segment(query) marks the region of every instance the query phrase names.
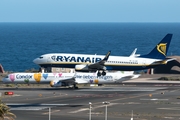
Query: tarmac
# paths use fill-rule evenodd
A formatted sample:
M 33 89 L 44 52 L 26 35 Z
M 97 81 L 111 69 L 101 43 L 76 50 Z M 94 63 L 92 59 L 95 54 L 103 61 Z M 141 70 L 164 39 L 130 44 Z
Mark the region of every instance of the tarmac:
M 44 86 L 30 86 L 17 88 L 13 87 L 5 87 L 2 85 L 0 86 L 1 98 L 3 102 L 7 104 L 10 108 L 12 113 L 16 114 L 17 118 L 14 120 L 43 120 L 47 119 L 58 120 L 60 119 L 65 120 L 86 120 L 90 119 L 94 120 L 100 120 L 105 119 L 106 115 L 106 105 L 103 104 L 104 101 L 110 102 L 107 106 L 107 120 L 129 120 L 132 118 L 135 120 L 159 120 L 180 119 L 180 106 L 178 106 L 180 103 L 180 90 L 179 83 L 168 83 L 164 84 L 158 83 L 148 83 L 145 81 L 157 81 L 157 77 L 145 77 L 141 76 L 141 77 L 133 81 L 120 84 L 112 85 L 107 85 L 95 87 L 82 86 L 78 89 L 60 88 L 52 88 Z M 3 93 L 9 91 L 14 92 L 14 95 L 5 95 Z M 136 83 L 139 81 L 144 82 L 143 84 Z M 90 107 L 89 102 L 91 102 L 91 110 Z M 48 113 L 50 109 L 50 114 Z
M 101 103 L 107 101 L 111 103 L 107 105 L 107 113 L 108 119 L 113 120 L 129 120 L 132 116 L 132 110 L 133 112 L 133 118 L 140 120 L 157 120 L 176 119 L 180 119 L 180 107 L 177 106 L 180 104 L 179 93 L 180 90 L 178 86 L 149 86 L 151 85 L 128 86 L 116 85 L 118 86 L 95 87 L 87 88 L 83 88 L 76 90 L 65 88 L 50 89 L 36 88 L 24 88 L 14 89 L 16 88 L 8 89 L 0 89 L 1 93 L 8 91 L 13 91 L 14 95 L 10 96 L 4 95 L 2 97 L 2 101 L 6 103 L 10 107 L 12 112 L 17 116 L 16 120 L 33 120 L 44 120 L 49 118 L 49 108 L 51 111 L 50 119 L 57 120 L 61 119 L 66 120 L 85 120 L 89 119 L 90 107 L 89 102 L 93 103 L 92 104 L 91 115 L 91 119 L 101 120 L 105 118 L 105 105 Z

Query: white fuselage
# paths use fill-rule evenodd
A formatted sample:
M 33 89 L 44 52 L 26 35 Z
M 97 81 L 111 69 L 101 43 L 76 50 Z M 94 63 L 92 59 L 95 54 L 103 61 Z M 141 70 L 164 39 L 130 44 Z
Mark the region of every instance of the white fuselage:
M 104 58 L 104 56 L 102 55 L 95 55 L 77 54 L 63 54 L 54 53 L 50 54 L 47 54 L 43 55 L 38 58 L 35 59 L 34 62 L 42 67 L 58 67 L 71 68 L 75 68 L 76 70 L 80 70 L 82 69 L 75 66 L 80 65 L 84 65 L 93 64 L 98 62 Z M 153 62 L 160 61 L 162 60 L 160 59 L 143 58 L 136 56 L 131 57 L 119 56 L 109 56 L 109 58 L 104 64 L 104 65 L 106 68 L 106 70 L 121 70 L 125 71 L 140 70 L 154 67 L 158 65 L 159 65 L 159 63 L 155 63 Z
M 130 79 L 139 77 L 139 75 L 134 75 L 133 72 L 120 72 L 110 73 L 108 72 L 106 76 L 103 76 L 97 77 L 97 74 L 95 73 L 83 73 L 77 72 L 75 73 L 13 73 L 8 75 L 4 78 L 3 79 L 3 83 L 18 83 L 16 84 L 25 83 L 23 84 L 27 83 L 31 84 L 35 83 L 39 83 L 39 84 L 43 83 L 47 84 L 46 83 L 50 84 L 52 81 L 56 83 L 60 82 L 64 82 L 64 80 L 68 80 L 66 81 L 67 83 L 69 79 L 70 81 L 74 80 L 74 82 L 78 84 L 87 83 L 95 83 L 100 84 L 111 83 L 115 83 L 120 82 L 124 80 L 128 80 Z
M 71 68 L 75 68 L 76 71 L 92 71 L 99 70 L 97 71 L 103 70 L 102 75 L 105 75 L 105 70 L 114 70 L 129 71 L 140 70 L 144 69 L 153 68 L 159 65 L 166 64 L 169 60 L 166 59 L 166 57 L 169 47 L 172 38 L 172 34 L 167 34 L 159 43 L 155 45 L 155 46 L 148 54 L 142 55 L 137 55 L 136 52 L 137 49 L 134 50 L 131 55 L 126 57 L 124 56 L 111 56 L 111 51 L 110 51 L 105 55 L 98 55 L 78 54 L 58 53 L 44 54 L 34 60 L 34 63 L 40 65 L 40 66 L 45 68 L 50 67 L 58 67 Z M 97 73 L 100 75 L 100 72 Z
M 31 84 L 36 83 L 50 83 L 50 81 L 55 80 L 62 80 L 66 79 L 70 78 L 69 79 L 74 77 L 74 73 L 13 73 L 8 75 L 4 78 L 3 79 L 3 83 L 33 83 Z
M 77 73 L 76 76 L 76 82 L 80 84 L 81 83 L 99 84 L 114 83 L 121 83 L 123 81 L 137 78 L 141 75 L 137 74 L 138 75 L 133 74 L 133 72 L 127 72 L 119 71 L 117 72 L 113 72 L 115 73 L 106 72 L 108 73 L 104 76 L 99 76 L 98 78 L 96 73 Z

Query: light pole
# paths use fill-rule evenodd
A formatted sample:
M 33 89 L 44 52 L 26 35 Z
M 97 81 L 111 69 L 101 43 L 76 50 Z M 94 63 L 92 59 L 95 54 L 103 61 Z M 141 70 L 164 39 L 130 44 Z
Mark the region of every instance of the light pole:
M 133 120 L 133 109 L 132 111 L 132 115 L 131 120 Z
M 105 120 L 107 120 L 107 105 L 111 103 L 106 101 L 101 103 L 105 104 Z
M 49 107 L 49 120 L 51 120 L 51 107 Z
M 89 103 L 89 120 L 91 120 L 91 110 L 92 106 L 91 108 L 92 103 L 90 101 Z

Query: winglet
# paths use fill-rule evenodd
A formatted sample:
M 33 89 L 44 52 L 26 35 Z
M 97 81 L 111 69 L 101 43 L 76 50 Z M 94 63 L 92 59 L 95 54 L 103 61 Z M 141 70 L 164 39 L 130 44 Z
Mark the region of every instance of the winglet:
M 104 58 L 103 61 L 107 61 L 110 55 L 111 51 L 109 51 Z
M 136 47 L 129 57 L 134 57 L 136 53 L 137 49 Z

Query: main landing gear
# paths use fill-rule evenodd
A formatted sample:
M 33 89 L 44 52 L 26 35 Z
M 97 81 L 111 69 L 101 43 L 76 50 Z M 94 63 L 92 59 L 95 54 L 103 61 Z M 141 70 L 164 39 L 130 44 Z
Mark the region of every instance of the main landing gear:
M 16 82 L 16 89 L 18 89 L 18 84 Z
M 71 85 L 70 83 L 69 88 L 74 89 L 78 89 L 78 87 L 76 83 L 72 84 Z
M 103 76 L 107 75 L 106 74 L 106 72 L 104 71 L 102 72 L 98 71 L 97 75 L 98 77 L 102 75 Z
M 77 89 L 79 88 L 75 85 L 77 84 L 73 84 L 73 89 Z

